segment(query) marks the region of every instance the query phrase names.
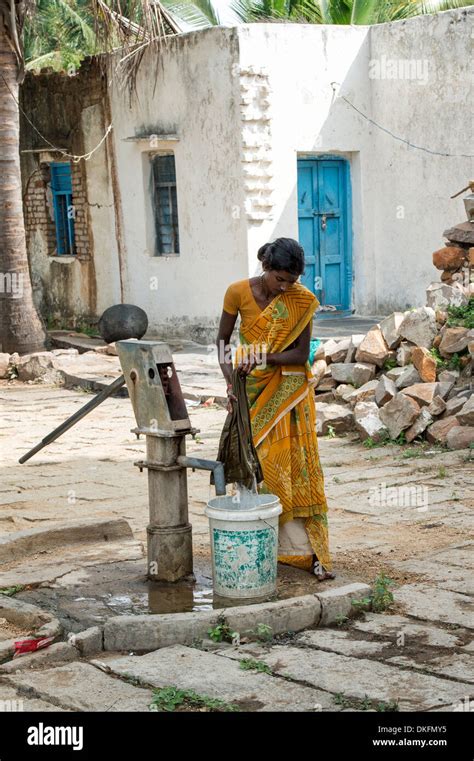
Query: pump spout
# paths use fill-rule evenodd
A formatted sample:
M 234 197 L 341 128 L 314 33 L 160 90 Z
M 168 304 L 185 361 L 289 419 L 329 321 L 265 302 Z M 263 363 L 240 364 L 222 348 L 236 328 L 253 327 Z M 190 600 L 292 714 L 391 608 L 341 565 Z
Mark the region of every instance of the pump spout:
M 195 469 L 200 469 L 213 471 L 214 475 L 214 480 L 217 496 L 222 496 L 226 495 L 226 487 L 223 462 L 217 461 L 211 461 L 193 457 L 183 456 L 178 456 L 177 461 L 178 464 L 184 467 L 189 467 Z

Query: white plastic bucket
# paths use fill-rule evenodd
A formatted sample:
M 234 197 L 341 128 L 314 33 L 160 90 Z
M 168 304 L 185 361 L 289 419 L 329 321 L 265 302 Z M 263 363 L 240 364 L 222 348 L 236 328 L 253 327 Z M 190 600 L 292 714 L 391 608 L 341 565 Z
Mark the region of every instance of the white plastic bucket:
M 264 597 L 276 591 L 278 540 L 278 517 L 283 510 L 277 496 L 270 494 L 248 494 L 240 496 L 238 503 L 235 496 L 222 496 L 211 499 L 205 509 L 205 514 L 209 517 L 214 587 L 215 593 L 223 597 L 240 599 Z

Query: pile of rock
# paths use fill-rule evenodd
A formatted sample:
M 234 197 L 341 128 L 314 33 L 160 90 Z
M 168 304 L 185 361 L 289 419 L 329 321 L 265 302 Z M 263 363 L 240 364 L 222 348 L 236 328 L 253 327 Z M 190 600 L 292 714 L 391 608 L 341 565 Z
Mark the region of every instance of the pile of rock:
M 433 254 L 433 262 L 438 269 L 442 269 L 441 283 L 431 283 L 427 290 L 427 306 L 403 312 L 396 312 L 385 318 L 365 335 L 354 335 L 338 341 L 329 340 L 319 347 L 313 366 L 317 407 L 317 429 L 320 434 L 344 432 L 355 428 L 363 440 L 401 439 L 410 442 L 420 437 L 455 449 L 469 447 L 474 441 L 474 396 L 471 377 L 474 348 L 474 330 L 464 326 L 449 327 L 446 309 L 451 306 L 462 307 L 474 302 L 474 284 L 470 282 L 472 266 L 474 262 L 474 228 L 466 230 L 464 242 L 452 241 L 449 236 L 455 228 L 445 233 L 449 244 Z M 443 368 L 443 360 L 453 369 Z

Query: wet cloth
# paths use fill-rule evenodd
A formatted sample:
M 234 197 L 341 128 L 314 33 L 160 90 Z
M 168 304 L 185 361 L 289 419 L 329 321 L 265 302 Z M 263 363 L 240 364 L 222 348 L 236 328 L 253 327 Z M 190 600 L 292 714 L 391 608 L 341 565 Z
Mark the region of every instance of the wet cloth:
M 255 448 L 252 440 L 248 401 L 246 394 L 246 379 L 234 368 L 232 375 L 232 385 L 234 394 L 238 401 L 233 404 L 232 413 L 228 413 L 221 435 L 218 452 L 217 459 L 224 463 L 225 483 L 236 483 L 250 490 L 263 480 L 263 474 Z M 214 474 L 211 473 L 211 484 L 214 484 Z
M 310 569 L 314 554 L 326 571 L 331 569 L 328 538 L 327 505 L 324 490 L 324 479 L 320 464 L 316 431 L 316 413 L 313 389 L 314 381 L 309 362 L 302 365 L 279 365 L 257 366 L 247 377 L 246 386 L 253 440 L 263 472 L 264 480 L 259 489 L 260 493 L 272 493 L 279 497 L 283 510 L 280 520 L 282 531 L 282 542 L 279 552 L 279 561 Z M 241 325 L 240 334 L 241 343 L 236 351 L 235 366 L 243 355 L 253 352 L 258 353 L 265 349 L 269 354 L 282 352 L 294 343 L 307 325 L 312 323 L 312 316 L 320 303 L 311 292 L 298 282 L 289 287 L 285 293 L 277 295 L 263 311 L 259 310 L 253 319 Z M 287 522 L 303 519 L 307 542 L 295 541 L 289 553 L 284 527 Z

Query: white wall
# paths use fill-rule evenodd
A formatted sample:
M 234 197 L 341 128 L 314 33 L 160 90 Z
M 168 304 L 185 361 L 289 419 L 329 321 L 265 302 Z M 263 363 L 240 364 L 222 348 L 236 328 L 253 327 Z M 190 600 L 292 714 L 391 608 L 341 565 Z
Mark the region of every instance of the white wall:
M 258 246 L 279 236 L 298 237 L 296 186 L 298 154 L 339 153 L 350 160 L 353 203 L 353 305 L 359 314 L 387 314 L 393 310 L 425 304 L 425 287 L 438 276 L 431 263 L 431 252 L 443 245 L 442 230 L 466 218 L 461 198 L 451 201 L 448 197 L 465 185 L 473 173 L 473 159 L 437 156 L 407 147 L 371 124 L 342 99 L 342 95 L 378 124 L 418 145 L 444 153 L 474 154 L 472 142 L 472 113 L 471 38 L 474 9 L 466 9 L 371 27 L 350 27 L 285 24 L 248 25 L 239 28 L 241 70 L 257 67 L 266 72 L 271 91 L 272 168 L 275 188 L 272 219 L 248 224 L 249 273 L 253 274 L 257 265 L 255 257 Z M 387 75 L 387 58 L 400 62 L 420 59 L 427 62 L 428 80 L 422 67 L 408 72 L 419 78 L 377 79 L 374 74 Z M 377 72 L 373 61 L 381 61 L 385 55 L 385 67 Z M 339 83 L 334 94 L 331 82 Z
M 375 278 L 378 310 L 387 314 L 395 309 L 425 304 L 425 289 L 431 280 L 439 280 L 439 273 L 431 264 L 431 253 L 443 245 L 442 233 L 447 228 L 466 219 L 462 196 L 450 201 L 450 196 L 463 188 L 474 175 L 474 159 L 438 156 L 407 147 L 377 129 L 374 133 L 374 150 L 376 157 L 374 180 L 376 264 Z M 389 59 L 419 61 L 421 79 L 371 79 L 373 119 L 414 144 L 442 153 L 474 155 L 473 121 L 472 33 L 474 18 L 474 8 L 419 17 L 394 24 L 374 27 L 371 32 L 371 58 L 379 61 L 384 54 Z M 423 73 L 427 73 L 426 84 L 422 84 Z M 397 219 L 397 213 L 404 213 L 404 217 Z
M 212 29 L 186 35 L 171 40 L 161 54 L 161 66 L 148 52 L 141 64 L 137 81 L 137 97 L 130 107 L 127 93 L 120 92 L 115 78 L 110 89 L 119 181 L 121 189 L 127 264 L 126 301 L 138 304 L 147 311 L 152 329 L 157 333 L 170 332 L 208 340 L 210 331 L 215 332 L 225 289 L 231 281 L 247 276 L 245 219 L 239 214 L 244 202 L 240 170 L 240 132 L 238 120 L 238 80 L 233 67 L 237 59 L 237 39 L 234 29 Z M 149 168 L 150 141 L 124 142 L 137 134 L 178 134 L 178 142 L 153 143 L 154 148 L 167 149 L 174 148 L 176 165 L 180 244 L 180 256 L 153 256 L 154 233 L 152 217 Z

